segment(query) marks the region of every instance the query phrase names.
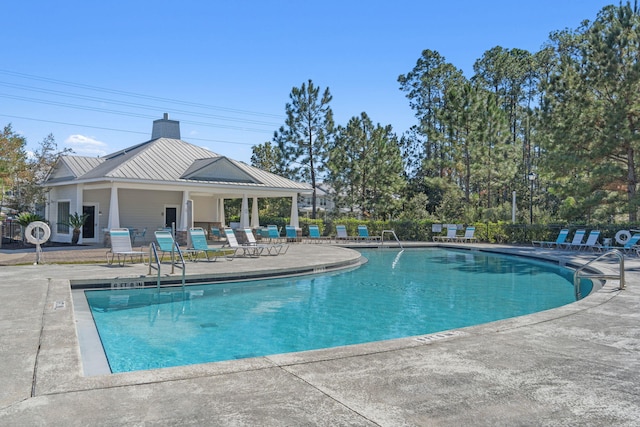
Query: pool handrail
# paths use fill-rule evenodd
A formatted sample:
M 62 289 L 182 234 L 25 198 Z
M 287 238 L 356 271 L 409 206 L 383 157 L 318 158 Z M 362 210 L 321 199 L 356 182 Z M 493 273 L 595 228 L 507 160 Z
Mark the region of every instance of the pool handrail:
M 148 274 L 150 275 L 153 267 L 157 270 L 157 288 L 159 291 L 161 284 L 161 265 L 160 260 L 158 256 L 157 249 L 155 242 L 151 242 L 149 246 L 149 270 Z M 174 240 L 174 247 L 179 257 L 181 265 L 178 267 L 182 269 L 182 280 L 181 278 L 182 289 L 183 293 L 185 291 L 186 277 L 186 264 L 181 250 L 178 243 Z M 172 269 L 171 274 L 173 274 L 176 262 L 171 261 Z M 152 255 L 156 262 L 156 266 L 152 266 Z
M 602 254 L 575 270 L 573 278 L 574 290 L 577 300 L 581 298 L 580 285 L 580 278 L 609 279 L 615 279 L 619 280 L 619 290 L 624 290 L 626 285 L 625 280 L 624 253 L 617 249 L 612 249 Z M 619 260 L 619 275 L 599 273 L 585 273 L 581 274 L 584 269 L 591 264 L 609 255 L 615 255 Z
M 383 230 L 381 234 L 381 245 L 385 244 L 384 243 L 384 234 L 387 233 L 388 233 L 392 234 L 401 249 L 405 249 L 404 248 L 402 244 L 398 238 L 394 230 Z
M 153 267 L 157 270 L 157 286 L 158 290 L 160 289 L 161 277 L 161 266 L 156 247 L 155 242 L 151 242 L 149 246 L 149 268 L 148 275 L 150 275 Z M 156 262 L 156 266 L 152 266 L 152 255 Z

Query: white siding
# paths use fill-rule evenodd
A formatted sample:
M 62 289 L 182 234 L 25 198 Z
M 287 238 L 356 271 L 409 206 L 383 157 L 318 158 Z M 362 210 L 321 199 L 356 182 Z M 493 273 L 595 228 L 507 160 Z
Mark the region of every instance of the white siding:
M 216 210 L 215 203 L 217 199 L 213 197 L 193 197 L 194 215 L 194 222 L 212 222 L 216 214 Z
M 137 228 L 141 230 L 146 227 L 148 235 L 153 235 L 153 231 L 164 226 L 164 205 L 181 205 L 182 201 L 182 192 L 168 191 L 133 190 L 120 188 L 118 193 L 119 197 L 120 219 L 120 225 L 123 227 Z M 181 215 L 178 209 L 178 217 Z

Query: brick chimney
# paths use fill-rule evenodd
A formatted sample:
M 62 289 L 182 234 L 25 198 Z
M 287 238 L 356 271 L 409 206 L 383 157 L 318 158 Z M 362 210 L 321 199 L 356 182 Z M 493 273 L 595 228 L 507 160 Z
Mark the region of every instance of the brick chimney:
M 154 120 L 153 123 L 152 135 L 151 139 L 164 138 L 176 139 L 180 139 L 180 126 L 179 121 L 173 120 L 169 120 L 169 114 L 165 112 L 162 119 Z

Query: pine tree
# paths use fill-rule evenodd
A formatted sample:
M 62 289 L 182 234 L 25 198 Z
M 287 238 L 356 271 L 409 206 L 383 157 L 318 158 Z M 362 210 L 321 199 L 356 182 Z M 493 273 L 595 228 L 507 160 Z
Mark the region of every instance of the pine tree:
M 331 140 L 333 132 L 333 114 L 329 104 L 332 98 L 328 87 L 320 97 L 320 88 L 315 86 L 310 79 L 307 84 L 303 83 L 300 88 L 294 87 L 290 95 L 290 102 L 286 104 L 286 117 L 285 125 L 275 132 L 273 140 L 287 163 L 288 176 L 293 179 L 300 179 L 310 183 L 313 189 L 312 200 L 312 218 L 316 218 L 317 187 L 326 162 L 326 151 L 327 143 Z

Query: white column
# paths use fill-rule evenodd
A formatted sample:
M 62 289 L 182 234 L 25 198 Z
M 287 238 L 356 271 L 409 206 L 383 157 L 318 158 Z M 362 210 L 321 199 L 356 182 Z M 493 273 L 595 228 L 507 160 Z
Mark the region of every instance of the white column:
M 212 200 L 213 205 L 212 208 L 212 220 L 215 222 L 219 221 L 219 200 L 217 197 L 213 197 Z
M 187 230 L 189 226 L 188 222 L 189 214 L 188 209 L 189 191 L 183 191 L 182 201 L 181 208 L 181 215 L 179 223 L 180 223 L 180 230 Z
M 251 223 L 251 227 L 254 229 L 259 228 L 259 220 L 258 201 L 258 197 L 254 195 L 252 202 Z
M 246 194 L 243 194 L 242 205 L 241 204 L 240 224 L 240 228 L 244 228 L 249 227 L 250 223 L 249 222 L 248 199 Z
M 83 184 L 78 184 L 76 187 L 76 208 L 75 212 L 79 215 L 81 216 L 83 213 Z M 82 244 L 83 240 L 83 236 L 81 232 L 78 242 L 80 244 Z
M 225 211 L 224 206 L 224 198 L 220 198 L 219 201 L 219 208 L 218 217 L 220 224 L 221 222 L 221 227 L 226 227 Z
M 118 192 L 118 187 L 114 184 L 111 189 L 110 205 L 109 214 L 108 224 L 107 228 L 110 229 L 116 228 L 120 228 L 119 215 Z
M 297 201 L 297 194 L 292 197 L 292 203 L 291 214 L 290 225 L 296 228 L 296 229 L 299 228 L 298 208 Z

